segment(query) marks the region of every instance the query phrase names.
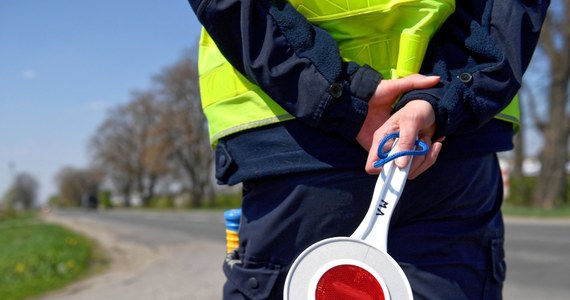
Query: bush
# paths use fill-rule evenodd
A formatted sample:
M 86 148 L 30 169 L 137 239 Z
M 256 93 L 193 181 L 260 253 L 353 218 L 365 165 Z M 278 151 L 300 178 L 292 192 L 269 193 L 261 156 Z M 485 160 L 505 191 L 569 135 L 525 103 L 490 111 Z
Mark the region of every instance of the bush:
M 237 208 L 241 207 L 241 203 L 242 197 L 241 192 L 237 193 L 227 194 L 220 194 L 216 195 L 215 202 L 215 207 L 221 209 L 228 209 Z
M 511 177 L 509 181 L 510 185 L 510 193 L 509 197 L 504 200 L 508 204 L 516 206 L 525 206 L 530 207 L 533 203 L 533 199 L 536 183 L 537 185 L 538 178 L 533 176 L 528 176 L 520 178 L 513 178 Z M 566 192 L 566 198 L 562 202 L 557 204 L 561 207 L 570 205 L 570 177 L 567 177 Z
M 113 206 L 111 199 L 111 195 L 112 195 L 111 191 L 105 190 L 107 191 L 101 191 L 99 194 L 99 202 L 101 207 L 104 208 L 112 208 Z
M 169 209 L 175 208 L 174 199 L 173 197 L 167 196 L 159 196 L 157 197 L 153 197 L 149 202 L 148 208 L 152 208 Z
M 532 206 L 532 197 L 537 180 L 537 177 L 523 177 L 521 178 L 510 178 L 510 184 L 509 197 L 504 201 L 515 206 Z

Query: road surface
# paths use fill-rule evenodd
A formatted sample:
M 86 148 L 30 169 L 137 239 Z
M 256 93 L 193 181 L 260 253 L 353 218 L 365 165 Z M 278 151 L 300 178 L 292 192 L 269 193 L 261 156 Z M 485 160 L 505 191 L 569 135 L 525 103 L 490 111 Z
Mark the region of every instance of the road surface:
M 106 251 L 110 253 L 113 260 L 112 267 L 105 273 L 84 280 L 65 289 L 41 298 L 41 300 L 84 300 L 115 299 L 136 300 L 221 299 L 221 290 L 224 280 L 221 267 L 225 251 L 225 230 L 222 212 L 154 212 L 112 210 L 108 211 L 54 211 L 47 216 L 48 220 L 66 224 L 97 239 Z M 554 300 L 570 298 L 570 220 L 540 220 L 507 218 L 506 225 L 507 279 L 504 290 L 504 299 L 530 300 L 547 299 Z
M 506 226 L 506 244 L 507 278 L 504 291 L 505 299 L 544 299 L 555 300 L 570 299 L 570 220 L 546 220 L 524 219 L 507 219 Z
M 98 241 L 105 251 L 109 253 L 112 263 L 108 271 L 100 275 L 94 276 L 39 299 L 42 300 L 169 300 L 198 300 L 221 299 L 221 288 L 224 282 L 224 277 L 221 268 L 225 253 L 225 228 L 222 212 L 207 212 L 193 213 L 125 211 L 118 210 L 104 211 L 60 211 L 48 213 L 46 219 L 59 223 L 86 234 Z

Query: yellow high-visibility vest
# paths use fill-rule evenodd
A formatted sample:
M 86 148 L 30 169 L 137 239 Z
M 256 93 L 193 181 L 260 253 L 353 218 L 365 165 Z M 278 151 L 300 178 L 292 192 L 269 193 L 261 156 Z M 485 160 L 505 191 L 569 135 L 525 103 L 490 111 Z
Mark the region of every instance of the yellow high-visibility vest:
M 500 113 L 495 116 L 496 119 L 498 119 L 512 123 L 515 132 L 519 130 L 520 126 L 520 106 L 518 94 L 514 96 L 514 97 L 511 101 Z
M 343 60 L 369 65 L 389 79 L 400 78 L 411 74 L 418 73 L 428 44 L 431 38 L 455 8 L 455 0 L 293 0 L 288 1 L 312 23 L 329 32 L 338 45 Z M 247 129 L 259 127 L 294 118 L 259 88 L 241 75 L 224 57 L 206 31 L 203 28 L 200 41 L 198 66 L 202 106 L 208 121 L 210 137 L 212 144 L 222 137 Z

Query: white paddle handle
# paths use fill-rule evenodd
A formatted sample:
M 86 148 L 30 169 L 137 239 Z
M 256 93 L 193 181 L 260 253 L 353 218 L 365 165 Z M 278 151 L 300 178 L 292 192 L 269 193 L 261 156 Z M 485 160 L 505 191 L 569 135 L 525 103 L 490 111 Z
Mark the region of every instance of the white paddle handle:
M 363 240 L 369 244 L 386 253 L 387 253 L 387 243 L 390 220 L 400 196 L 403 191 L 412 160 L 411 156 L 408 164 L 403 170 L 395 165 L 394 160 L 390 161 L 384 165 L 376 183 L 370 206 L 363 220 L 355 231 L 350 237 Z M 392 151 L 395 151 L 393 146 Z

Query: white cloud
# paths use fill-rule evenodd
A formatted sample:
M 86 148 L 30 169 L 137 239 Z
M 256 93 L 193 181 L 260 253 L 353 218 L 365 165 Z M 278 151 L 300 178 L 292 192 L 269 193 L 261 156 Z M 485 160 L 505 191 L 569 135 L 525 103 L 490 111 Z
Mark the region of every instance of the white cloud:
M 26 79 L 35 79 L 37 76 L 36 71 L 32 69 L 26 69 L 21 72 L 21 76 Z
M 111 105 L 107 102 L 103 101 L 92 101 L 87 104 L 87 109 L 90 111 L 106 111 L 110 106 Z

